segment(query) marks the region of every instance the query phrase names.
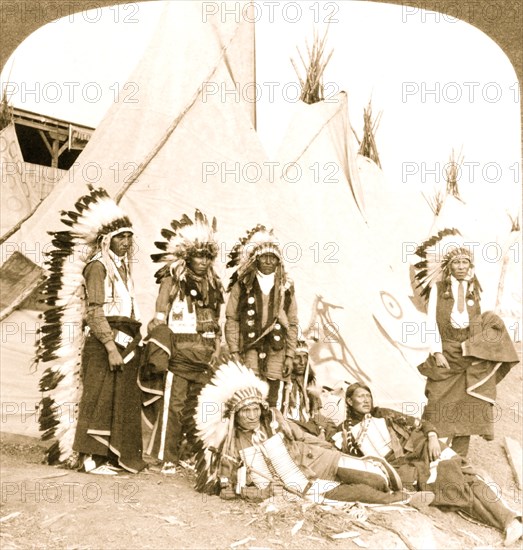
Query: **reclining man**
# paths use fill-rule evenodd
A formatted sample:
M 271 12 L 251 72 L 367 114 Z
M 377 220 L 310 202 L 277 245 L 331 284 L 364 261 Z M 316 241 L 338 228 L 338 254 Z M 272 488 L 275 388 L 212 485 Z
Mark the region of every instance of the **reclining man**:
M 274 485 L 282 485 L 285 491 L 320 502 L 323 498 L 345 501 L 358 501 L 372 503 L 389 503 L 404 500 L 406 495 L 401 489 L 401 483 L 394 471 L 381 458 L 361 459 L 342 454 L 329 443 L 305 432 L 295 423 L 285 420 L 277 408 L 269 408 L 266 398 L 269 390 L 268 384 L 257 377 L 252 370 L 238 363 L 230 362 L 221 366 L 210 383 L 205 386 L 200 395 L 195 419 L 198 436 L 204 445 L 197 466 L 198 473 L 197 490 L 227 498 L 243 497 L 263 499 L 269 496 Z
M 486 524 L 497 528 L 505 533 L 505 546 L 512 546 L 523 534 L 521 519 L 515 512 L 509 509 L 464 459 L 450 448 L 441 445 L 436 432 L 431 424 L 393 410 L 374 406 L 370 389 L 362 384 L 356 383 L 349 386 L 346 393 L 347 417 L 332 438 L 336 445 L 342 452 L 355 456 L 378 456 L 387 460 L 396 470 L 406 488 L 413 490 L 428 490 L 430 504 L 448 510 L 460 510 Z

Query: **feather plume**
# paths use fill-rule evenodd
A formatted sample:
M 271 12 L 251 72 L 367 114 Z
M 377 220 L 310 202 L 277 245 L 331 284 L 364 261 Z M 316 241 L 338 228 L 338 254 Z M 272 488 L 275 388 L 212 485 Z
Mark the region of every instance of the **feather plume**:
M 274 234 L 273 230 L 267 228 L 261 224 L 257 224 L 255 227 L 247 231 L 245 237 L 241 237 L 233 247 L 229 255 L 229 260 L 225 266 L 229 268 L 237 268 L 231 276 L 227 291 L 230 291 L 234 285 L 239 280 L 243 280 L 256 270 L 256 261 L 259 256 L 265 253 L 271 253 L 277 256 L 280 260 L 280 269 L 282 280 L 282 287 L 285 286 L 287 279 L 283 265 L 280 244 Z
M 244 406 L 254 403 L 258 403 L 265 408 L 269 408 L 266 400 L 268 393 L 268 384 L 257 377 L 252 370 L 241 364 L 231 361 L 221 365 L 210 382 L 203 388 L 199 396 L 195 417 L 197 436 L 202 443 L 203 449 L 199 454 L 197 467 L 198 475 L 197 488 L 202 491 L 211 492 L 217 480 L 217 469 L 215 463 L 218 459 L 218 455 L 223 451 L 223 444 L 234 423 L 235 413 Z
M 467 244 L 459 231 L 454 228 L 445 228 L 425 241 L 414 252 L 422 259 L 414 265 L 416 272 L 415 277 L 417 281 L 417 287 L 421 289 L 421 296 L 428 300 L 431 288 L 438 283 L 449 277 L 450 273 L 450 262 L 459 255 L 464 255 L 470 260 L 471 268 L 468 279 L 471 281 L 471 291 L 479 294 L 481 288 L 473 270 L 474 266 L 473 250 Z
M 213 261 L 217 256 L 220 249 L 215 237 L 216 227 L 216 217 L 210 224 L 206 215 L 196 208 L 193 221 L 187 214 L 183 214 L 179 221 L 175 219 L 171 221 L 171 229 L 165 228 L 161 230 L 161 236 L 168 240 L 155 242 L 156 247 L 163 252 L 150 255 L 154 262 L 163 263 L 169 267 L 167 271 L 162 268 L 155 274 L 158 283 L 170 272 L 179 280 L 184 280 L 187 260 L 197 254 L 207 254 Z M 215 288 L 218 278 L 211 266 L 208 273 L 209 283 Z
M 104 190 L 89 188 L 91 192 L 74 203 L 76 211 L 61 211 L 62 221 L 70 230 L 51 233 L 54 248 L 48 253 L 46 263 L 50 274 L 43 288 L 44 301 L 52 307 L 43 313 L 44 323 L 38 336 L 35 360 L 36 365 L 41 363 L 46 367 L 40 379 L 40 389 L 46 394 L 41 401 L 39 419 L 43 439 L 56 438 L 56 442 L 47 452 L 48 463 L 69 461 L 74 453 L 72 448 L 77 425 L 78 405 L 82 393 L 81 358 L 85 339 L 83 328 L 85 313 L 85 296 L 83 272 L 88 260 L 97 248 L 100 238 L 123 231 L 132 231 L 129 219 Z

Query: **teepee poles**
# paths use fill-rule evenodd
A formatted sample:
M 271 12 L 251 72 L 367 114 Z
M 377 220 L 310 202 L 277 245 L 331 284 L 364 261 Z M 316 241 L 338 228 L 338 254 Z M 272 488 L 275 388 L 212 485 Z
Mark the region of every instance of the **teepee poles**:
M 323 78 L 326 67 L 333 53 L 332 49 L 324 60 L 324 57 L 328 28 L 323 37 L 320 39 L 316 30 L 314 31 L 312 49 L 306 41 L 306 46 L 308 57 L 306 62 L 298 48 L 297 47 L 298 54 L 305 71 L 305 76 L 301 77 L 301 72 L 295 61 L 291 57 L 291 62 L 295 70 L 299 80 L 301 88 L 301 93 L 300 100 L 308 104 L 313 104 L 324 100 L 324 89 Z
M 372 160 L 377 166 L 381 168 L 381 165 L 375 138 L 381 118 L 382 112 L 381 110 L 373 121 L 372 114 L 372 106 L 370 98 L 367 106 L 364 110 L 363 119 L 364 117 L 363 137 L 361 141 L 358 153 Z

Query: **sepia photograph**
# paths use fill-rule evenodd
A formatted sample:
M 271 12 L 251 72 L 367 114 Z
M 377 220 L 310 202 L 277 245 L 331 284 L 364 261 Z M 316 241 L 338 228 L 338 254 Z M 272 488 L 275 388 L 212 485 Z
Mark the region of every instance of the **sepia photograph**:
M 521 2 L 404 2 L 301 0 L 148 1 L 2 0 L 0 4 L 1 46 L 0 103 L 0 332 L 1 464 L 0 541 L 3 548 L 117 549 L 122 548 L 344 549 L 349 548 L 412 549 L 522 548 L 523 468 L 521 153 L 521 37 Z

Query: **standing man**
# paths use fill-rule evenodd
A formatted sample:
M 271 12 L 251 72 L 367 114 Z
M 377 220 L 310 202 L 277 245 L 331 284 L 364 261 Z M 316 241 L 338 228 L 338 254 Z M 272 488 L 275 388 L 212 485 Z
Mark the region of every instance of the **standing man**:
M 480 313 L 480 286 L 474 272 L 474 262 L 472 252 L 455 229 L 447 229 L 439 232 L 437 236 L 422 244 L 415 253 L 424 259 L 416 265 L 419 284 L 423 296 L 428 299 L 427 335 L 434 337 L 431 344 L 431 355 L 418 369 L 427 379 L 425 394 L 429 399 L 422 418 L 433 424 L 440 437 L 448 437 L 452 449 L 463 457 L 467 456 L 471 435 L 476 434 L 490 440 L 494 438 L 493 421 L 496 415 L 493 409 L 496 396 L 496 386 L 518 361 L 517 353 L 502 320 L 492 312 Z
M 67 462 L 71 466 L 81 466 L 87 473 L 114 475 L 119 468 L 135 473 L 146 467 L 142 456 L 141 406 L 137 380 L 140 333 L 139 313 L 135 299 L 130 260 L 132 251 L 133 231 L 130 220 L 103 189 L 91 189 L 90 194 L 80 198 L 75 205 L 77 211 L 64 212 L 62 220 L 71 230 L 53 233 L 53 248 L 48 263 L 51 274 L 44 289 L 50 309 L 45 312 L 45 323 L 37 354 L 39 360 L 51 363 L 40 381 L 41 390 L 50 393 L 43 399 L 40 420 L 41 428 L 46 431 L 44 438 L 55 436 L 58 442 L 50 448 L 48 457 L 50 462 Z M 87 327 L 85 334 L 80 328 L 85 320 Z M 73 416 L 63 413 L 69 409 Z
M 166 475 L 175 474 L 181 457 L 182 443 L 185 435 L 190 452 L 194 443 L 194 411 L 201 388 L 209 381 L 220 352 L 220 311 L 223 300 L 223 287 L 213 267 L 219 248 L 215 240 L 216 218 L 210 226 L 205 215 L 196 209 L 194 222 L 185 214 L 180 221 L 174 220 L 171 224 L 172 229 L 163 230 L 162 234 L 168 241 L 156 245 L 166 252 L 151 256 L 154 261 L 166 263 L 156 274 L 157 280 L 160 284 L 155 316 L 148 326 L 149 338 L 140 382 L 144 395 L 144 411 L 147 422 L 152 431 L 147 453 L 162 461 L 162 473 Z
M 319 393 L 320 389 L 315 386 L 316 379 L 314 371 L 310 363 L 308 343 L 304 340 L 298 340 L 293 363 L 293 369 L 291 375 L 291 387 L 287 389 L 288 397 L 287 409 L 283 411 L 284 415 L 296 421 L 306 423 L 317 417 L 322 406 L 321 399 Z
M 226 308 L 225 336 L 230 352 L 235 360 L 243 363 L 269 384 L 268 406 L 283 409 L 285 402 L 285 385 L 290 383 L 290 376 L 292 372 L 298 333 L 297 307 L 293 282 L 287 275 L 282 260 L 282 252 L 272 230 L 268 230 L 261 224 L 247 232 L 246 237 L 240 239 L 231 252 L 227 267 L 236 267 L 228 288 L 230 294 Z

